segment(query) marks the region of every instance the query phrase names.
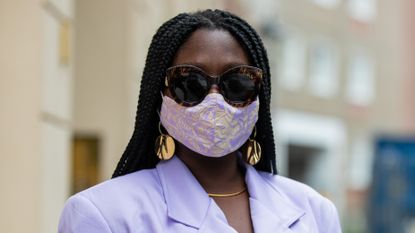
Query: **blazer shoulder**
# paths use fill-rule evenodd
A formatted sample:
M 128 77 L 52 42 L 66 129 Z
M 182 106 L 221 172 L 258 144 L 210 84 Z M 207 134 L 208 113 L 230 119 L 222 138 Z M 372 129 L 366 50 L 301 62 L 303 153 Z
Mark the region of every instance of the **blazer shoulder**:
M 78 232 L 101 233 L 113 233 L 107 221 L 100 211 L 90 200 L 86 198 L 81 195 L 75 195 L 70 197 L 67 201 L 60 217 L 58 228 L 58 233 L 74 233 Z
M 103 196 L 107 198 L 113 198 L 119 200 L 122 198 L 128 198 L 128 196 L 144 195 L 150 193 L 161 192 L 161 187 L 159 178 L 157 173 L 155 169 L 145 169 L 107 180 L 78 193 L 77 195 L 81 195 L 89 199 L 94 199 Z
M 129 226 L 131 219 L 136 219 L 135 224 L 140 224 L 139 220 L 142 213 L 145 212 L 165 209 L 164 200 L 162 189 L 157 172 L 153 169 L 139 171 L 105 181 L 72 196 L 68 199 L 62 212 L 60 220 L 60 232 L 126 232 L 125 227 Z M 72 226 L 82 231 L 63 231 L 68 226 Z M 97 230 L 88 231 L 88 226 L 96 226 Z

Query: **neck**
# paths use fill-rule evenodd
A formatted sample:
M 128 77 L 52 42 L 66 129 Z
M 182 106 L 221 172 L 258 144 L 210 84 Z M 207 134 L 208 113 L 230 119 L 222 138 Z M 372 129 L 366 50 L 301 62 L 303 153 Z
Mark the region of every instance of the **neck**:
M 213 158 L 201 155 L 192 151 L 179 143 L 176 142 L 176 154 L 184 163 L 194 175 L 206 192 L 211 193 L 231 193 L 241 191 L 245 186 L 243 169 L 239 166 L 237 152 L 234 152 L 219 158 Z

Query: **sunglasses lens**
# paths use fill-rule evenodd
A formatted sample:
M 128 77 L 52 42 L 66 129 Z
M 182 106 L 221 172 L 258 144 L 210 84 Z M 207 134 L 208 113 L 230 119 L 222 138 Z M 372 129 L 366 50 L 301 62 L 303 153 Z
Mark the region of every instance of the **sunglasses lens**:
M 178 74 L 176 74 L 171 83 L 171 89 L 172 93 L 176 98 L 185 103 L 189 105 L 196 104 L 203 100 L 206 94 L 209 90 L 209 85 L 207 80 L 200 73 L 196 72 L 189 71 L 189 72 Z
M 255 98 L 257 94 L 257 86 L 254 80 L 252 80 L 249 76 L 245 74 L 234 73 L 224 76 L 220 84 L 220 88 L 222 93 L 225 98 L 233 104 L 243 104 Z

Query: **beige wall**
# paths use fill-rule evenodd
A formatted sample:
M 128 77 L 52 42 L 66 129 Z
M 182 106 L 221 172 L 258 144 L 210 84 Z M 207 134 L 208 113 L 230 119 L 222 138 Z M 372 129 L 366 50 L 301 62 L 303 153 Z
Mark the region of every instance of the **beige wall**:
M 41 93 L 40 89 L 41 71 L 41 62 L 40 58 L 42 33 L 41 28 L 41 11 L 38 7 L 39 2 L 33 1 L 29 3 L 22 1 L 9 1 L 0 1 L 0 48 L 1 54 L 0 59 L 0 104 L 1 108 L 0 125 L 0 154 L 1 158 L 0 169 L 1 188 L 0 197 L 2 209 L 0 213 L 0 224 L 6 232 L 29 232 L 33 229 L 39 229 L 40 225 L 38 211 L 40 203 L 40 191 L 39 184 L 41 179 L 39 159 L 41 155 L 40 132 L 41 128 L 40 113 L 40 105 Z M 21 224 L 23 219 L 26 224 Z
M 60 213 L 70 191 L 70 166 L 71 138 L 72 100 L 73 96 L 72 91 L 73 80 L 72 69 L 72 55 L 73 53 L 71 44 L 73 35 L 72 1 L 67 0 L 42 1 L 43 38 L 42 61 L 43 59 L 42 74 L 42 128 L 41 135 L 42 141 L 41 174 L 42 178 L 41 185 L 41 207 L 40 211 L 41 219 L 41 232 L 56 232 L 58 222 Z M 65 23 L 69 23 L 69 62 L 62 61 L 60 49 L 62 40 L 60 32 Z
M 55 232 L 60 211 L 67 197 L 69 184 L 68 167 L 68 159 L 70 138 L 71 100 L 71 63 L 61 64 L 59 54 L 59 30 L 62 23 L 71 19 L 71 1 L 67 0 L 53 1 L 16 1 L 0 1 L 0 65 L 0 102 L 1 112 L 0 129 L 0 151 L 1 161 L 0 165 L 1 187 L 0 197 L 1 201 L 0 223 L 3 232 Z
M 403 12 L 403 16 L 406 20 L 403 26 L 405 34 L 405 44 L 409 46 L 407 48 L 405 51 L 405 56 L 404 61 L 406 70 L 405 71 L 405 81 L 403 87 L 405 91 L 403 102 L 404 102 L 405 114 L 404 129 L 409 132 L 415 132 L 415 105 L 412 100 L 415 100 L 415 45 L 415 28 L 413 24 L 415 21 L 415 1 L 409 0 L 405 0 L 405 8 Z

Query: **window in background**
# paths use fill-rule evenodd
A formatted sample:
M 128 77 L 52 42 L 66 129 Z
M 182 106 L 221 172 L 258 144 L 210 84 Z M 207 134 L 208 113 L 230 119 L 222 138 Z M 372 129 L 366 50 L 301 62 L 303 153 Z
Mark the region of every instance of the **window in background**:
M 314 3 L 320 6 L 327 8 L 333 8 L 339 5 L 340 1 L 341 0 L 310 0 Z
M 321 157 L 324 153 L 324 148 L 305 145 L 293 143 L 288 144 L 288 177 L 293 179 L 307 184 L 315 188 L 318 186 L 315 184 L 322 181 L 317 181 L 315 176 L 316 170 L 322 167 Z
M 72 173 L 72 193 L 76 193 L 92 186 L 98 183 L 98 164 L 99 160 L 98 151 L 99 142 L 98 138 L 94 137 L 75 136 L 73 140 Z
M 348 63 L 347 72 L 346 93 L 346 97 L 348 101 L 352 104 L 362 106 L 366 106 L 370 104 L 373 100 L 375 96 L 375 67 L 373 59 L 366 52 L 360 51 L 351 56 L 351 58 Z
M 304 39 L 297 33 L 293 33 L 289 32 L 285 38 L 282 44 L 282 49 L 280 63 L 279 67 L 281 72 L 279 81 L 281 86 L 286 89 L 291 90 L 296 90 L 300 89 L 303 85 L 305 78 L 305 64 L 306 44 Z
M 337 93 L 338 87 L 338 73 L 339 59 L 338 52 L 336 48 L 332 42 L 328 39 L 319 39 L 311 43 L 310 49 L 309 76 L 310 74 L 309 86 L 311 94 L 312 94 L 318 97 L 327 98 L 333 97 Z
M 364 22 L 369 22 L 374 20 L 376 16 L 377 12 L 376 5 L 376 0 L 348 0 L 347 3 L 347 7 L 349 15 L 353 18 L 359 21 Z
M 365 135 L 362 133 L 353 136 L 351 142 L 351 147 L 348 170 L 349 168 L 349 187 L 353 190 L 367 190 L 370 186 L 372 179 L 373 154 L 372 147 L 373 147 L 371 139 L 369 135 Z

